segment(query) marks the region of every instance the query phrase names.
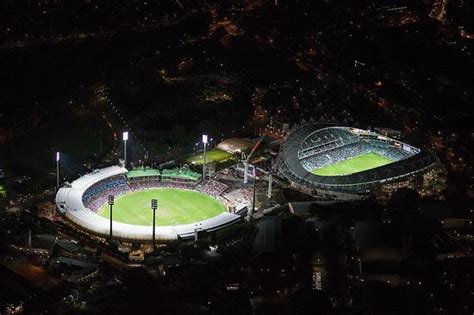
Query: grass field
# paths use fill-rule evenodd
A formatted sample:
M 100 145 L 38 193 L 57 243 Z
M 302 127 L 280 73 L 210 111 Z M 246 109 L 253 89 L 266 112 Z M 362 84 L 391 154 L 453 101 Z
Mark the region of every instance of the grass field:
M 207 151 L 206 154 L 206 163 L 213 162 L 220 163 L 228 160 L 233 159 L 233 155 L 224 151 L 217 149 L 212 149 L 214 150 Z M 202 151 L 201 153 L 194 156 L 192 156 L 187 159 L 188 163 L 193 164 L 199 164 L 199 165 L 203 164 L 203 156 Z
M 324 167 L 311 170 L 311 173 L 321 176 L 340 176 L 355 173 L 374 168 L 388 164 L 394 161 L 374 152 L 369 153 L 363 154 L 358 156 L 328 165 Z
M 124 223 L 136 225 L 152 225 L 152 210 L 150 209 L 151 199 L 158 199 L 158 208 L 156 211 L 156 225 L 175 225 L 187 224 L 207 219 L 215 216 L 225 211 L 225 206 L 210 196 L 194 191 L 167 188 L 161 189 L 153 189 L 135 192 L 122 196 L 116 198 L 113 208 L 113 220 Z M 109 218 L 109 207 L 106 203 L 100 210 L 98 214 L 105 218 Z

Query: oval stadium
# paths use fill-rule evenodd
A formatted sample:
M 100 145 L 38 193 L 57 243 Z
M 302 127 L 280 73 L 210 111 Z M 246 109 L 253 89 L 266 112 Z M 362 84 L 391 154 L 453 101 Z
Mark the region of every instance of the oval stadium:
M 298 128 L 289 135 L 281 147 L 278 162 L 278 171 L 280 175 L 290 181 L 292 186 L 316 195 L 326 191 L 354 194 L 366 194 L 374 189 L 389 185 L 398 185 L 405 181 L 422 180 L 421 176 L 437 162 L 436 158 L 429 153 L 402 142 L 377 133 L 372 131 L 340 126 L 322 127 L 317 124 L 308 124 Z
M 158 202 L 155 220 L 155 240 L 163 242 L 191 238 L 198 231 L 206 231 L 211 232 L 237 222 L 241 217 L 236 214 L 228 212 L 226 200 L 219 196 L 228 188 L 225 184 L 212 180 L 202 183 L 199 174 L 187 169 L 163 170 L 150 169 L 128 170 L 117 165 L 97 170 L 61 187 L 56 196 L 57 207 L 64 216 L 77 227 L 84 231 L 97 236 L 110 237 L 110 207 L 108 203 L 108 196 L 113 195 L 114 199 L 112 214 L 112 238 L 128 241 L 143 241 L 148 242 L 152 240 L 153 222 L 153 212 L 151 208 L 151 200 L 155 198 Z

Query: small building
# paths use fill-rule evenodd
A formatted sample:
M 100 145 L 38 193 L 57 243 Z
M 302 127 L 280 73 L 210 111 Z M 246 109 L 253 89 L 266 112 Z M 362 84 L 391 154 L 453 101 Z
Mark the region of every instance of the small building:
M 63 256 L 59 256 L 56 260 L 52 262 L 52 267 L 60 273 L 61 279 L 72 282 L 77 283 L 86 281 L 98 275 L 99 271 L 98 264 L 92 263 L 87 262 L 75 259 L 68 258 Z
M 282 218 L 273 216 L 269 216 L 260 218 L 257 222 L 257 228 L 258 230 L 254 242 L 252 252 L 257 256 L 266 253 L 277 253 L 281 252 L 282 248 Z
M 56 236 L 48 234 L 31 235 L 31 232 L 29 232 L 27 242 L 25 246 L 14 246 L 19 250 L 26 253 L 37 255 L 43 258 L 49 258 L 53 252 L 54 246 L 56 242 Z
M 217 145 L 217 148 L 223 151 L 227 152 L 231 154 L 239 153 L 251 148 L 253 145 L 252 143 L 243 139 L 238 138 L 234 137 L 236 138 L 230 138 L 225 140 L 221 142 Z
M 403 281 L 400 277 L 400 271 L 401 263 L 404 258 L 404 253 L 403 246 L 400 235 L 395 226 L 391 224 L 370 221 L 356 222 L 354 229 L 354 239 L 357 251 L 358 258 L 351 257 L 352 262 L 358 266 L 356 267 L 363 276 L 366 281 L 381 282 L 389 283 L 392 285 L 398 285 Z
M 73 241 L 65 239 L 58 239 L 56 243 L 56 249 L 58 253 L 62 256 L 68 257 L 70 258 L 85 259 L 89 258 L 94 255 L 93 254 L 93 253 L 87 250 Z

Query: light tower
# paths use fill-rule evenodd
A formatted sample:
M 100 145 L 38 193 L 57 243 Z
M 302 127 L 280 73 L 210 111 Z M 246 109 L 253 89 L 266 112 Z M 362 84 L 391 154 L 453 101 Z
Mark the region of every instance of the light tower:
M 208 141 L 208 136 L 204 134 L 203 136 L 202 134 L 203 150 L 203 172 L 202 176 L 203 178 L 203 182 L 205 181 L 206 167 L 206 149 Z
M 251 216 L 253 216 L 255 212 L 256 198 L 256 170 L 255 166 L 251 164 L 251 165 L 253 168 L 253 194 L 252 201 Z
M 109 195 L 108 198 L 108 203 L 110 207 L 110 241 L 112 241 L 112 220 L 113 222 L 112 215 L 112 210 L 114 203 L 114 197 L 113 195 Z
M 268 185 L 267 198 L 270 199 L 271 199 L 272 195 L 272 184 L 273 180 L 272 175 L 272 171 L 270 170 L 268 174 Z
M 155 218 L 156 210 L 158 207 L 158 200 L 156 199 L 152 199 L 151 202 L 151 208 L 153 212 L 153 227 L 152 234 L 153 248 L 155 248 Z
M 127 140 L 129 139 L 129 135 L 128 131 L 124 131 L 126 132 L 123 132 L 124 150 L 124 167 L 126 167 L 127 163 Z
M 56 152 L 56 188 L 58 191 L 59 187 L 59 166 L 60 156 L 60 152 Z

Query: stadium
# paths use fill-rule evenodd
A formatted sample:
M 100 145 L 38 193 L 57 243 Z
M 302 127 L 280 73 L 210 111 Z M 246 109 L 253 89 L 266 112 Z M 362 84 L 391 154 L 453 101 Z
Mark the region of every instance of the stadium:
M 60 187 L 56 196 L 56 204 L 60 212 L 77 227 L 86 232 L 96 236 L 109 237 L 110 233 L 110 209 L 108 203 L 108 196 L 113 195 L 115 200 L 112 213 L 113 225 L 112 232 L 113 238 L 125 241 L 138 241 L 147 242 L 152 241 L 153 213 L 151 209 L 151 199 L 158 199 L 155 222 L 155 239 L 159 242 L 164 242 L 190 238 L 197 232 L 205 231 L 211 232 L 227 226 L 240 220 L 240 215 L 228 212 L 229 204 L 227 200 L 221 196 L 228 186 L 215 180 L 209 180 L 204 183 L 201 182 L 201 175 L 186 168 L 180 168 L 168 170 L 148 169 L 138 169 L 129 171 L 122 166 L 112 166 L 94 171 Z
M 421 176 L 433 165 L 437 162 L 436 158 L 429 153 L 402 142 L 371 131 L 348 127 L 333 126 L 329 127 L 321 127 L 316 124 L 309 124 L 300 127 L 291 133 L 281 147 L 277 167 L 280 175 L 290 181 L 292 186 L 317 194 L 317 191 L 328 191 L 355 194 L 363 194 L 377 188 Z

